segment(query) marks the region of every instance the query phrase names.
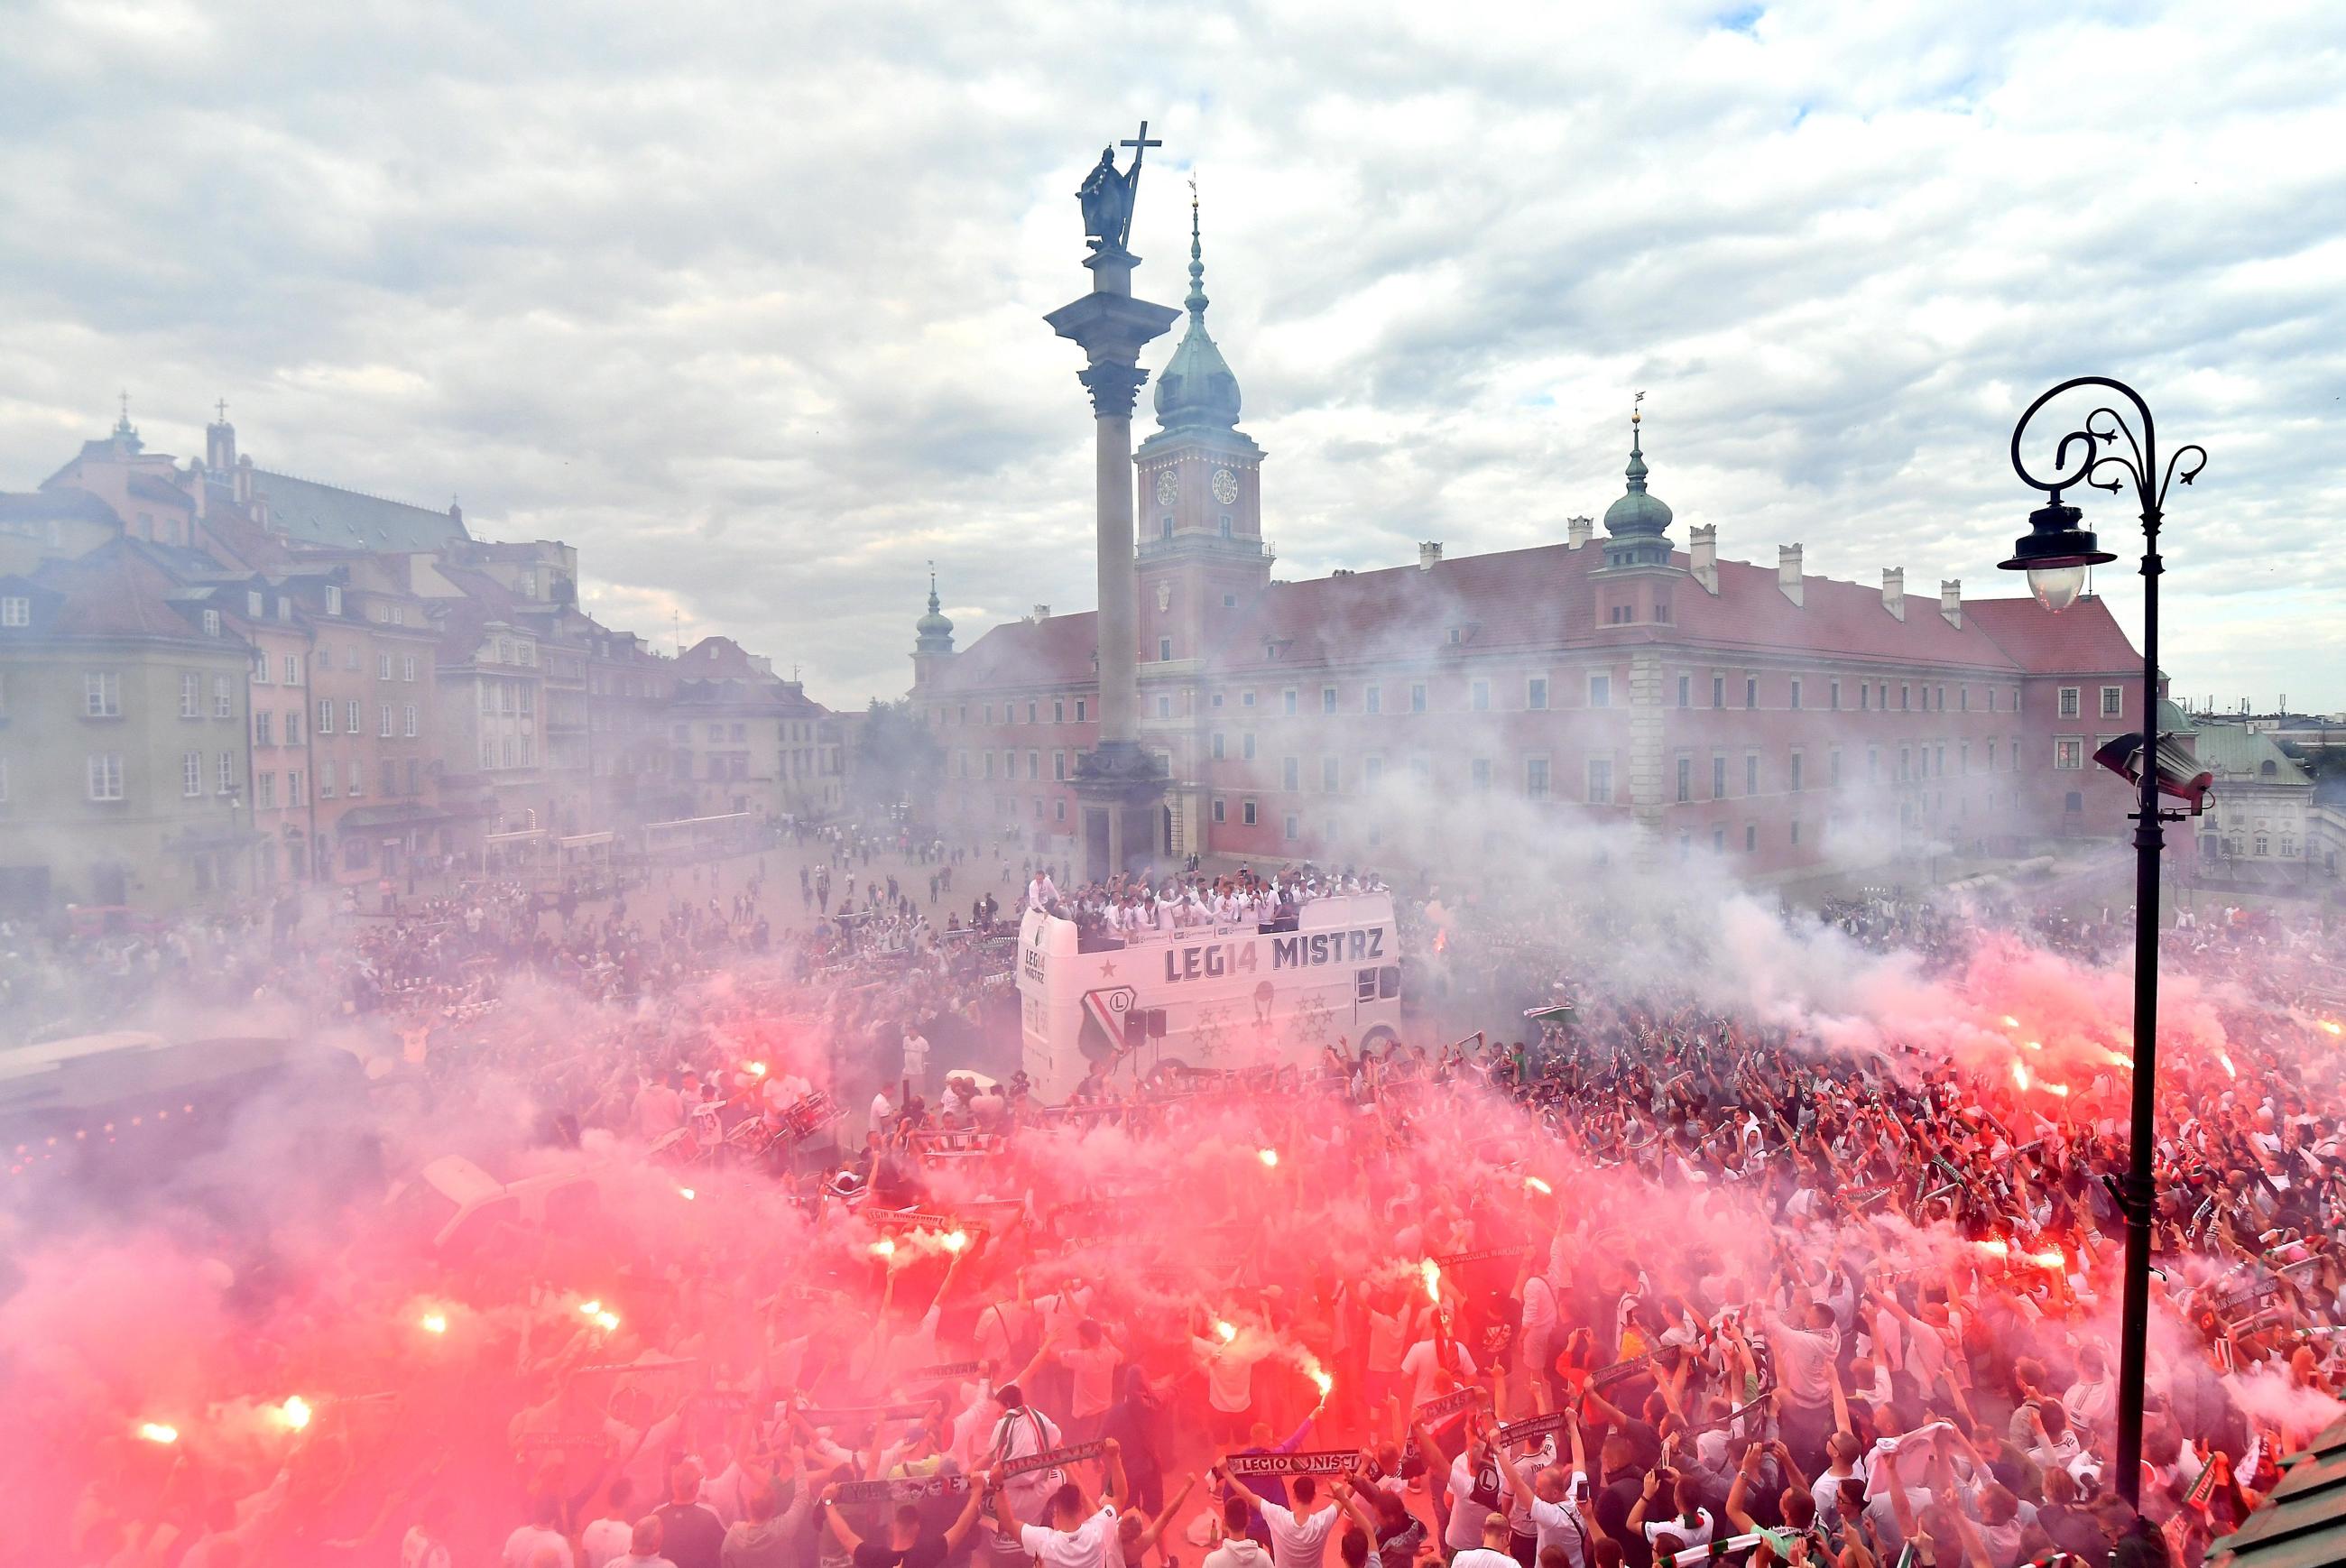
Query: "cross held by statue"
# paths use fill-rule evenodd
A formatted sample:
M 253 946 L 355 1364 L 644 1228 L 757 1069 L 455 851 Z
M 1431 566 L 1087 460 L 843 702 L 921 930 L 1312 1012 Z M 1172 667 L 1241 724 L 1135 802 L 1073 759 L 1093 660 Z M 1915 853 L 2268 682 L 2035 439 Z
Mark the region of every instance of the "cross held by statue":
M 1120 146 L 1136 149 L 1136 168 L 1144 158 L 1146 150 L 1150 148 L 1161 147 L 1163 142 L 1148 137 L 1148 121 L 1142 120 L 1137 137 L 1121 140 Z

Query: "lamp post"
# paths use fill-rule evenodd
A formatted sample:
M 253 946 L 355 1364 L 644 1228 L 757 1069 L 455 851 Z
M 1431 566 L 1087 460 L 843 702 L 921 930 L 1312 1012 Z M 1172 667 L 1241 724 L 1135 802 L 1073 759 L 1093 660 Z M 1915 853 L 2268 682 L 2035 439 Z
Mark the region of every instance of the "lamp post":
M 2022 482 L 2047 495 L 2002 569 L 2026 571 L 2031 591 L 2050 613 L 2066 609 L 2081 593 L 2089 566 L 2116 560 L 2082 524 L 2082 512 L 2062 502 L 2062 492 L 2080 484 L 2117 494 L 2132 484 L 2147 541 L 2140 568 L 2145 585 L 2138 809 L 2133 814 L 2136 857 L 2135 1048 L 2128 1170 L 2116 1189 L 2127 1225 L 2115 1465 L 2117 1492 L 2130 1506 L 2138 1506 L 2154 1179 L 2156 1045 L 2159 881 L 2164 819 L 2158 806 L 2157 742 L 2158 535 L 2169 484 L 2192 483 L 2207 463 L 2207 453 L 2195 443 L 2179 447 L 2160 465 L 2152 412 L 2135 391 L 2110 377 L 2088 376 L 2066 380 L 2037 397 L 2014 426 L 2010 454 Z M 2051 480 L 2032 473 L 2022 455 L 2022 438 L 2037 413 L 2061 394 L 2087 387 L 2106 390 L 2124 400 L 2139 423 L 2139 437 L 2117 407 L 2103 403 L 2058 441 Z

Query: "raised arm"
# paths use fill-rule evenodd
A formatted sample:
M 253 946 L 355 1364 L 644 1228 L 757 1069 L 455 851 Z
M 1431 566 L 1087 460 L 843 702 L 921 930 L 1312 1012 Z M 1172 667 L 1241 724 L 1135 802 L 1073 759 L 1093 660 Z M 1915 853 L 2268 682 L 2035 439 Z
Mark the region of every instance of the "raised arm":
M 1526 1505 L 1524 1490 L 1515 1461 L 1494 1432 L 1487 1435 L 1496 1461 L 1495 1466 L 1500 1480 L 1504 1511 L 1510 1512 Z
M 1128 1496 L 1126 1472 L 1121 1454 L 1120 1441 L 1112 1437 L 1106 1440 L 1105 1451 L 1107 1473 L 1105 1496 L 1112 1497 L 1121 1502 Z
M 834 1482 L 826 1487 L 818 1506 L 830 1531 L 852 1556 L 860 1547 L 863 1540 L 848 1523 L 834 1502 L 838 1483 Z
M 1892 1451 L 1882 1454 L 1877 1462 L 1892 1501 L 1892 1512 L 1902 1539 L 1912 1542 L 1918 1530 L 1916 1516 L 1906 1489 L 1898 1474 L 1896 1452 Z
M 1007 1541 L 1015 1542 L 1020 1539 L 1020 1522 L 1015 1516 L 1009 1501 L 1008 1489 L 1000 1484 L 998 1466 L 984 1472 L 986 1488 L 992 1495 L 997 1526 Z
M 1168 1501 L 1166 1506 L 1146 1527 L 1134 1551 L 1127 1554 L 1127 1565 L 1136 1564 L 1155 1546 L 1168 1525 L 1176 1515 L 1198 1483 L 1198 1476 L 1194 1471 L 1185 1479 L 1180 1490 Z
M 1758 1528 L 1748 1510 L 1747 1502 L 1750 1487 L 1757 1474 L 1763 1450 L 1756 1443 L 1746 1449 L 1724 1504 L 1725 1514 L 1736 1533 L 1750 1533 Z
M 1375 1519 L 1362 1508 L 1354 1491 L 1347 1481 L 1338 1479 L 1332 1485 L 1331 1492 L 1339 1505 L 1356 1526 L 1373 1543 L 1375 1539 Z
M 1057 1338 L 1055 1331 L 1045 1335 L 1033 1357 L 1011 1378 L 1006 1380 L 1008 1384 L 1026 1385 L 1045 1363 L 1052 1358 L 1057 1344 Z
M 974 1524 L 984 1498 L 984 1486 L 974 1481 L 968 1491 L 962 1511 L 944 1535 L 948 1553 L 958 1548 Z
M 1212 1474 L 1230 1493 L 1243 1499 L 1256 1511 L 1260 1512 L 1263 1506 L 1262 1500 L 1228 1470 L 1227 1466 L 1219 1464 L 1213 1467 Z

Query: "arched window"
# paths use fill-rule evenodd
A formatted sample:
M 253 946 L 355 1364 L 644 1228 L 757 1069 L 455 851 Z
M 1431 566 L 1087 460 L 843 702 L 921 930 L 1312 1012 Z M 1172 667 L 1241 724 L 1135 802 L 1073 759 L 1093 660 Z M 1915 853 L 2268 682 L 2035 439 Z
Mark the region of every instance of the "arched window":
M 2277 778 L 2278 770 L 2276 762 L 2270 759 L 2265 759 L 2259 763 L 2259 772 L 2261 779 L 2271 779 Z

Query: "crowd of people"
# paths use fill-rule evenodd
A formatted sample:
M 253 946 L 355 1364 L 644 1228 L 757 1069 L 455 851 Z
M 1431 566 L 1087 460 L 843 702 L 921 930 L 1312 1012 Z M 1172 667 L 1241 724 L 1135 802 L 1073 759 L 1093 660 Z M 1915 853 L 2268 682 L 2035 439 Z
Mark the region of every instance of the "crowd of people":
M 1246 925 L 1268 926 L 1295 918 L 1301 906 L 1318 898 L 1388 891 L 1382 877 L 1352 870 L 1291 865 L 1266 876 L 1245 865 L 1229 873 L 1209 874 L 1193 865 L 1184 871 L 1155 879 L 1125 874 L 1062 890 L 1053 873 L 1059 869 L 1046 863 L 1032 868 L 1023 905 L 1076 923 L 1086 944 L 1111 942 L 1137 943 L 1184 930 Z
M 1721 998 L 1685 961 L 1693 916 L 1397 892 L 1409 946 L 1449 992 L 1389 1051 L 1170 1076 L 1050 1106 L 938 1042 L 1003 1028 L 1007 959 L 931 910 L 991 882 L 1115 941 L 1205 917 L 1278 921 L 1310 898 L 1384 886 L 1355 873 L 1206 874 L 1075 889 L 1005 854 L 841 835 L 827 855 L 860 918 L 767 932 L 755 867 L 682 869 L 597 911 L 549 909 L 516 885 L 424 902 L 317 950 L 209 972 L 403 1041 L 379 1117 L 395 1171 L 462 1149 L 509 1182 L 589 1175 L 597 1201 L 566 1217 L 515 1207 L 483 1243 L 355 1201 L 332 1235 L 272 1236 L 274 1293 L 231 1289 L 250 1261 L 207 1227 L 26 1239 L 0 1316 L 21 1444 L 0 1466 L 49 1561 L 135 1568 L 398 1562 L 403 1568 L 812 1565 L 1163 1568 L 1397 1568 L 1438 1557 L 1469 1568 L 1648 1568 L 1726 1553 L 1744 1562 L 2009 1568 L 2054 1554 L 2189 1564 L 2273 1483 L 2275 1462 L 2337 1414 L 2346 1301 L 2346 1043 L 2309 1001 L 2346 952 L 2319 921 L 2226 916 L 2167 933 L 2178 1003 L 2162 1037 L 2152 1390 L 2138 1517 L 2114 1485 L 2120 1216 L 2101 1180 L 2124 1146 L 2134 1047 L 2091 962 L 2131 940 L 2123 920 L 2084 921 L 2046 942 L 2025 911 L 1876 897 L 1770 929 L 1873 980 L 1860 999 Z M 1641 980 L 1590 964 L 1598 940 L 1657 954 Z M 1564 989 L 1569 1022 L 1523 1020 Z M 1460 1006 L 1501 1025 L 1455 1040 Z M 872 847 L 914 860 L 874 874 Z

